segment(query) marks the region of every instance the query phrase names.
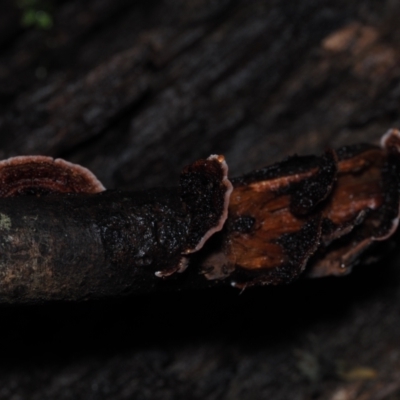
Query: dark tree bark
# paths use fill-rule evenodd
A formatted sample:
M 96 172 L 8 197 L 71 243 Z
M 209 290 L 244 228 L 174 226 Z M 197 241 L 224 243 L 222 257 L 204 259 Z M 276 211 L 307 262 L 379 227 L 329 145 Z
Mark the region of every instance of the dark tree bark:
M 388 129 L 399 124 L 399 5 L 397 1 L 247 1 L 243 0 L 138 2 L 118 0 L 61 1 L 54 7 L 54 26 L 51 31 L 24 29 L 19 24 L 19 12 L 13 0 L 5 0 L 0 7 L 0 158 L 23 154 L 41 154 L 64 158 L 90 168 L 108 188 L 137 189 L 176 185 L 181 167 L 210 154 L 225 154 L 232 175 L 238 175 L 294 154 L 318 154 L 328 146 L 337 147 L 348 143 L 375 142 Z M 65 399 L 205 399 L 339 399 L 389 399 L 399 397 L 399 255 L 397 251 L 385 261 L 369 266 L 361 265 L 345 278 L 300 282 L 286 287 L 249 290 L 240 296 L 228 289 L 135 297 L 121 300 L 2 309 L 0 398 Z

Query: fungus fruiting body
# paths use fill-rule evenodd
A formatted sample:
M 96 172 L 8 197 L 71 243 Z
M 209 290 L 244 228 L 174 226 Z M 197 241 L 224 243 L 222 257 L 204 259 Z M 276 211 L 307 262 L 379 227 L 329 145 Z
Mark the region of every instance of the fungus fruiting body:
M 222 230 L 228 216 L 228 210 L 230 198 L 233 188 L 232 184 L 228 179 L 228 166 L 223 156 L 219 155 L 212 155 L 206 160 L 200 160 L 190 165 L 183 170 L 181 178 L 181 183 L 182 195 L 185 201 L 193 207 L 195 224 L 194 222 L 193 232 L 198 238 L 193 247 L 185 250 L 185 254 L 189 254 L 198 251 L 203 247 L 205 243 L 213 234 Z M 204 190 L 204 186 L 207 186 L 207 190 Z
M 155 273 L 157 277 L 165 277 L 177 272 L 183 272 L 187 267 L 189 263 L 187 256 L 200 250 L 206 242 L 213 234 L 222 230 L 228 216 L 228 211 L 230 196 L 233 189 L 231 182 L 228 179 L 228 168 L 223 156 L 217 155 L 212 155 L 204 160 L 199 160 L 185 167 L 181 173 L 179 190 L 181 199 L 187 212 L 188 217 L 188 233 L 185 239 L 185 243 L 179 263 L 172 268 L 163 271 L 159 270 Z
M 71 163 L 62 159 L 55 159 L 45 156 L 16 156 L 0 162 L 0 197 L 10 197 L 22 195 L 39 195 L 55 193 L 98 193 L 106 189 L 104 187 L 91 171 L 77 164 Z

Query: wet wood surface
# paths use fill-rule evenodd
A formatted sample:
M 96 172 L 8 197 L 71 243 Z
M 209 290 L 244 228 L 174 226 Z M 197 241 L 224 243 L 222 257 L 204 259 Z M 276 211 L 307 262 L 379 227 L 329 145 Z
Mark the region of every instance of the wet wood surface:
M 182 166 L 211 154 L 224 154 L 234 177 L 294 154 L 321 154 L 326 148 L 361 142 L 376 143 L 388 128 L 400 125 L 399 103 L 400 61 L 398 16 L 400 7 L 397 1 L 268 1 L 221 0 L 132 2 L 124 0 L 61 1 L 54 10 L 54 27 L 50 31 L 21 28 L 15 1 L 5 0 L 0 7 L 0 159 L 23 154 L 38 154 L 62 157 L 91 169 L 107 188 L 142 189 L 159 186 L 175 186 Z M 387 251 L 383 262 L 357 266 L 351 275 L 338 279 L 319 279 L 282 287 L 247 290 L 241 295 L 229 289 L 134 297 L 118 300 L 84 303 L 53 304 L 2 309 L 0 399 L 188 399 L 378 399 L 396 399 L 400 392 L 399 253 Z

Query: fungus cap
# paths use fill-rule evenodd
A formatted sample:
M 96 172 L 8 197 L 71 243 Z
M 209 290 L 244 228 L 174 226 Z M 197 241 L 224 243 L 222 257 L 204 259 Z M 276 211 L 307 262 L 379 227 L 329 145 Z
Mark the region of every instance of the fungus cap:
M 100 182 L 93 173 L 86 168 L 59 158 L 55 159 L 45 156 L 19 156 L 0 161 L 0 197 L 10 197 L 22 195 L 34 195 L 39 196 L 54 193 L 97 193 L 105 190 L 104 186 Z

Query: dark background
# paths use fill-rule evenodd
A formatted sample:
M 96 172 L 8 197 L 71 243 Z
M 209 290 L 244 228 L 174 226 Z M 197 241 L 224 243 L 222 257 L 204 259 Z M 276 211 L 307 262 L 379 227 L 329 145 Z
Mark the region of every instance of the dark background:
M 225 154 L 233 176 L 294 154 L 318 153 L 327 147 L 359 142 L 376 142 L 387 129 L 400 125 L 400 3 L 396 0 L 355 1 L 325 0 L 262 1 L 250 0 L 152 0 L 30 1 L 2 0 L 0 4 L 0 158 L 23 154 L 41 154 L 62 157 L 90 168 L 108 188 L 138 189 L 176 184 L 182 166 L 213 153 Z M 0 308 L 0 399 L 279 399 L 384 400 L 400 398 L 400 252 L 393 252 L 376 265 L 359 265 L 349 277 L 296 282 L 292 286 L 246 290 L 243 294 L 227 289 L 142 296 L 85 303 L 62 303 Z M 44 12 L 50 22 L 34 20 Z

